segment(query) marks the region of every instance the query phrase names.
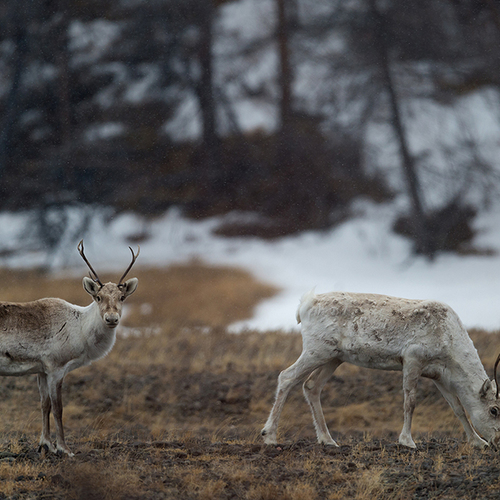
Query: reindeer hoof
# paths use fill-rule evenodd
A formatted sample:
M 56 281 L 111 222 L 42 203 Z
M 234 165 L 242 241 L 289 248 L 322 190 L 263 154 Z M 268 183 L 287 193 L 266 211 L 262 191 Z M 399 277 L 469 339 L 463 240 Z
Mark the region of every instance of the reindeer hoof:
M 68 448 L 62 449 L 64 448 L 58 448 L 56 452 L 57 456 L 60 457 L 74 457 L 74 453 L 72 453 Z
M 416 446 L 412 438 L 404 436 L 399 438 L 399 444 L 406 447 L 413 449 L 416 449 Z
M 273 445 L 277 444 L 277 440 L 275 436 L 274 438 L 268 435 L 268 431 L 264 431 L 260 434 L 264 437 L 264 443 L 268 445 Z
M 326 446 L 337 447 L 341 447 L 332 439 L 330 440 L 320 440 L 317 442 L 321 445 Z

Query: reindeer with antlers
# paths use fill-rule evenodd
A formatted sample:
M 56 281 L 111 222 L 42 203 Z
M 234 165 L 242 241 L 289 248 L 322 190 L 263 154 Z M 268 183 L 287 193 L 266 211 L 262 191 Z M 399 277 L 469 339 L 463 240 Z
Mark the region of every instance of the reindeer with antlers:
M 42 429 L 40 445 L 55 453 L 74 455 L 65 443 L 62 416 L 63 410 L 61 392 L 64 377 L 69 372 L 103 357 L 111 351 L 116 338 L 116 328 L 121 317 L 123 301 L 136 290 L 138 283 L 137 277 L 123 281 L 138 257 L 140 249 L 136 253 L 129 247 L 132 254 L 132 261 L 118 283 L 107 283 L 103 284 L 85 256 L 82 239 L 78 246 L 79 253 L 90 270 L 90 278 L 83 277 L 83 289 L 93 297 L 93 302 L 87 308 L 75 305 L 58 298 L 45 298 L 25 303 L 0 302 L 0 376 L 18 376 L 37 374 L 42 410 Z M 56 448 L 50 440 L 50 414 L 52 410 L 56 427 Z
M 433 381 L 460 421 L 471 444 L 481 448 L 488 446 L 496 450 L 500 448 L 500 403 L 497 370 L 500 360 L 500 355 L 494 364 L 494 380 L 489 379 L 472 341 L 457 314 L 448 305 L 428 300 L 410 300 L 380 295 L 337 292 L 317 295 L 312 291 L 303 295 L 296 314 L 297 321 L 302 324 L 303 350 L 297 361 L 279 375 L 275 402 L 268 419 L 261 433 L 266 444 L 276 444 L 278 421 L 288 394 L 293 387 L 302 382 L 304 395 L 310 407 L 319 443 L 338 446 L 329 433 L 323 413 L 320 398 L 323 387 L 334 372 L 344 362 L 367 368 L 403 371 L 404 423 L 399 439 L 400 444 L 412 448 L 416 447 L 411 434 L 411 422 L 416 403 L 417 380 L 422 376 Z

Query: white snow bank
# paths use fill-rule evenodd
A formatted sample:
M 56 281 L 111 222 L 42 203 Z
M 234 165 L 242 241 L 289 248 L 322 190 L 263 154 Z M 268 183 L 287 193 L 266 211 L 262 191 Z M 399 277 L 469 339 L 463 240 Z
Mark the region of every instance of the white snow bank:
M 262 330 L 295 328 L 295 309 L 302 294 L 315 286 L 317 293 L 338 290 L 379 293 L 410 298 L 436 299 L 447 303 L 453 307 L 468 327 L 500 329 L 500 288 L 497 278 L 500 274 L 500 256 L 458 256 L 451 254 L 440 254 L 434 262 L 412 256 L 410 242 L 391 233 L 390 229 L 395 212 L 395 206 L 364 203 L 356 206 L 357 216 L 336 228 L 323 232 L 309 232 L 272 241 L 263 241 L 256 238 L 237 238 L 229 239 L 213 236 L 212 231 L 221 221 L 221 217 L 196 221 L 185 219 L 178 210 L 173 209 L 154 221 L 147 221 L 133 214 L 124 214 L 109 220 L 109 212 L 95 212 L 90 231 L 85 238 L 86 253 L 96 268 L 120 272 L 130 259 L 129 238 L 141 234 L 150 235 L 141 245 L 141 253 L 137 266 L 163 266 L 200 259 L 210 264 L 236 266 L 249 270 L 258 279 L 278 286 L 282 291 L 275 297 L 265 301 L 258 306 L 252 319 L 233 325 L 232 330 L 239 331 L 246 328 Z M 500 207 L 478 217 L 476 226 L 478 230 L 477 245 L 500 251 Z M 56 268 L 64 265 L 79 275 L 87 271 L 74 247 L 65 239 L 63 249 L 50 256 Z M 23 215 L 0 214 L 0 241 L 14 243 L 23 233 Z M 4 257 L 0 264 L 15 267 L 30 267 L 46 263 L 47 255 L 32 252 Z M 78 214 L 72 214 L 74 221 Z

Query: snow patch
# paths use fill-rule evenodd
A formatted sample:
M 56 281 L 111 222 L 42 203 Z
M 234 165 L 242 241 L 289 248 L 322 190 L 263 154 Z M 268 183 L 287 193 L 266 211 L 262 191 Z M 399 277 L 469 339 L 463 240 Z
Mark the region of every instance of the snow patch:
M 411 242 L 391 232 L 392 221 L 400 207 L 399 202 L 381 205 L 359 201 L 353 208 L 355 217 L 335 228 L 321 232 L 311 231 L 269 242 L 251 237 L 225 238 L 214 235 L 213 231 L 222 223 L 238 214 L 195 221 L 184 217 L 179 209 L 173 208 L 157 219 L 146 220 L 130 212 L 112 218 L 108 209 L 91 209 L 79 218 L 93 216 L 85 243 L 86 253 L 99 270 L 120 271 L 130 258 L 128 247 L 131 238 L 137 234 L 149 234 L 150 238 L 141 243 L 141 254 L 137 266 L 166 266 L 198 259 L 212 265 L 236 266 L 250 271 L 257 279 L 278 286 L 281 291 L 275 296 L 258 304 L 252 318 L 232 325 L 231 330 L 237 332 L 247 329 L 268 330 L 297 330 L 295 312 L 301 296 L 315 286 L 317 293 L 332 291 L 370 292 L 415 299 L 435 299 L 449 304 L 459 315 L 467 327 L 500 329 L 500 288 L 495 277 L 500 275 L 500 255 L 462 256 L 444 253 L 431 262 L 422 257 L 411 256 Z M 45 263 L 51 256 L 55 268 L 69 267 L 74 274 L 86 274 L 86 268 L 75 249 L 69 247 L 69 238 L 63 238 L 62 248 L 53 250 L 52 256 L 40 252 L 5 252 L 0 254 L 0 265 L 27 268 Z M 477 246 L 500 251 L 500 206 L 478 217 L 476 223 L 478 233 Z M 1 213 L 0 218 L 0 241 L 9 242 L 9 248 L 19 248 L 30 214 L 13 214 Z M 71 216 L 75 221 L 78 217 L 77 209 Z

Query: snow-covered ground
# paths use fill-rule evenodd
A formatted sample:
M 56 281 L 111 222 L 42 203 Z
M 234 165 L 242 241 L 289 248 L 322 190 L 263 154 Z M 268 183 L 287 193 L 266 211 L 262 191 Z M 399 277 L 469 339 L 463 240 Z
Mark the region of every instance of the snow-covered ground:
M 150 222 L 132 214 L 123 214 L 104 224 L 107 215 L 96 211 L 91 230 L 85 238 L 86 253 L 96 268 L 120 271 L 129 260 L 128 238 L 142 234 L 150 235 L 141 245 L 141 253 L 137 266 L 163 266 L 198 259 L 210 264 L 237 266 L 248 270 L 259 279 L 279 287 L 282 292 L 257 306 L 253 319 L 233 325 L 235 332 L 247 328 L 262 330 L 295 328 L 295 310 L 301 295 L 315 286 L 318 293 L 336 290 L 379 293 L 410 298 L 438 299 L 452 306 L 468 327 L 500 328 L 500 206 L 478 217 L 476 223 L 477 233 L 476 246 L 499 251 L 497 256 L 459 256 L 451 254 L 441 254 L 432 262 L 411 255 L 410 242 L 391 233 L 390 228 L 395 212 L 395 204 L 377 205 L 359 202 L 354 208 L 356 217 L 327 232 L 309 232 L 269 242 L 253 238 L 228 239 L 214 236 L 211 231 L 221 223 L 221 217 L 197 221 L 186 219 L 175 209 Z M 74 247 L 64 243 L 65 251 L 48 256 L 55 267 L 65 266 L 65 272 L 86 273 L 85 267 Z M 0 218 L 0 241 L 16 241 L 24 231 L 25 215 L 2 214 Z M 47 255 L 33 252 L 0 258 L 0 265 L 18 267 L 33 267 L 47 262 Z

